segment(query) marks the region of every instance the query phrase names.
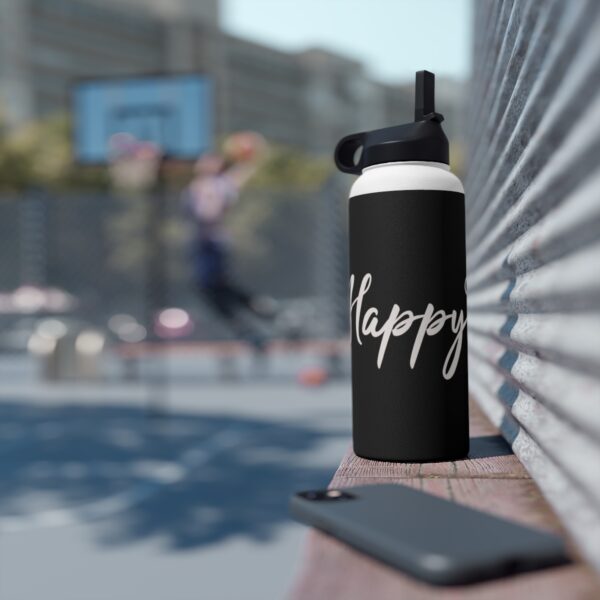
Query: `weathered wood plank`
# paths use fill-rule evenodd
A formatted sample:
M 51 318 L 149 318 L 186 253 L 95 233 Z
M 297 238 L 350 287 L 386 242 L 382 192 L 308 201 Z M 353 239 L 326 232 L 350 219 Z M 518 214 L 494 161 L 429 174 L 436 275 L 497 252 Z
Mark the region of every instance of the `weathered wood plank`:
M 518 599 L 541 598 L 553 600 L 600 598 L 600 584 L 590 568 L 579 562 L 568 566 L 505 578 L 482 584 L 447 588 L 429 586 L 380 563 L 313 529 L 308 537 L 303 566 L 289 597 L 293 600 L 329 600 L 337 597 L 346 600 L 362 600 L 367 597 L 381 600 L 405 598 L 415 599 L 502 598 L 508 597 Z M 496 515 L 555 532 L 564 533 L 561 524 L 522 465 L 514 455 L 491 456 L 449 463 L 433 463 L 420 465 L 371 461 L 358 458 L 349 450 L 331 482 L 330 487 L 347 487 L 380 483 L 396 483 L 413 487 Z M 498 432 L 487 420 L 479 408 L 471 406 L 471 431 L 473 436 L 493 436 Z M 493 455 L 494 443 L 487 446 Z
M 440 477 L 471 477 L 509 479 L 528 478 L 527 472 L 517 458 L 513 455 L 452 462 L 448 463 L 427 463 L 423 464 L 407 463 L 396 463 L 373 461 L 366 460 L 358 457 L 350 449 L 344 457 L 335 477 L 342 477 L 375 478 L 380 479 L 389 478 L 399 480 L 409 478 Z

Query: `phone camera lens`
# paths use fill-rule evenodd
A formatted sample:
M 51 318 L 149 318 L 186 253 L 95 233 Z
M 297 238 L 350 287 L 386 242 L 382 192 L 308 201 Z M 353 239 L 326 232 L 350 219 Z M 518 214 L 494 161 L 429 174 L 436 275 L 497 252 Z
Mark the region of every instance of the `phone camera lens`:
M 311 501 L 333 501 L 354 499 L 354 496 L 341 490 L 331 489 L 333 490 L 320 490 L 308 491 L 299 493 L 299 496 Z
M 330 499 L 335 499 L 339 498 L 343 496 L 342 492 L 338 490 L 328 490 L 325 495 Z

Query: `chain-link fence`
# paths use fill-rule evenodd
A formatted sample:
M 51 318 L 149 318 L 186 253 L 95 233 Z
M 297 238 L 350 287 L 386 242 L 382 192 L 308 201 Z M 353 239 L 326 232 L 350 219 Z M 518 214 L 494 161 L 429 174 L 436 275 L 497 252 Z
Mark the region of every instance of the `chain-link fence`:
M 56 193 L 38 189 L 0 198 L 0 250 L 4 258 L 0 267 L 0 291 L 8 295 L 24 285 L 43 289 L 56 288 L 74 298 L 67 314 L 98 327 L 105 327 L 112 315 L 125 313 L 144 323 L 152 310 L 170 306 L 182 307 L 191 314 L 198 325 L 191 335 L 193 339 L 211 339 L 228 335 L 223 326 L 210 310 L 195 287 L 192 275 L 191 252 L 194 224 L 186 221 L 178 191 L 166 192 L 166 209 L 159 228 L 153 231 L 149 224 L 151 198 L 132 198 L 103 193 Z M 334 179 L 318 190 L 292 191 L 281 189 L 249 190 L 232 212 L 229 225 L 233 249 L 232 272 L 242 286 L 257 294 L 272 296 L 296 314 L 305 337 L 334 338 L 345 334 L 347 317 L 346 214 L 345 191 Z M 164 298 L 150 298 L 148 278 L 164 277 Z M 5 330 L 20 314 L 7 308 L 2 316 Z M 152 250 L 161 235 L 163 251 L 158 255 Z M 156 269 L 155 260 L 165 261 L 163 268 Z

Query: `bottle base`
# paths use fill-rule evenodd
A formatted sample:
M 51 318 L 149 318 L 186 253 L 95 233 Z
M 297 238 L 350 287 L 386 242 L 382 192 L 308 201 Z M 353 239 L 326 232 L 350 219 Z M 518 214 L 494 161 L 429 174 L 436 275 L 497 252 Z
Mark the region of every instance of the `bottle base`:
M 400 458 L 394 457 L 395 458 L 376 455 L 372 455 L 369 453 L 364 453 L 354 449 L 354 452 L 358 457 L 369 460 L 383 462 L 410 463 L 425 463 L 450 462 L 460 460 L 464 460 L 468 458 L 469 448 L 466 451 L 443 455 L 444 456 L 424 457 L 419 458 L 415 457 Z

